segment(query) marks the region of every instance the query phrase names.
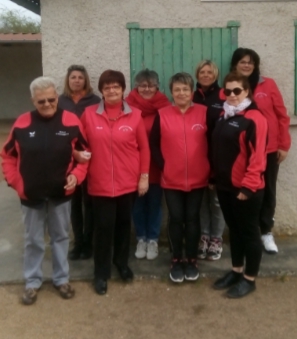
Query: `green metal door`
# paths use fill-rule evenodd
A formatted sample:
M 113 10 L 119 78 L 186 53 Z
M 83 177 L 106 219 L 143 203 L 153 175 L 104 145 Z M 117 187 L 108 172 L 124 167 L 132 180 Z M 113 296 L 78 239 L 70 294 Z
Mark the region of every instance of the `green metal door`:
M 228 23 L 227 28 L 187 28 L 141 29 L 138 23 L 128 23 L 130 42 L 130 67 L 131 85 L 133 88 L 135 75 L 141 70 L 146 68 L 154 70 L 159 74 L 160 82 L 160 90 L 170 97 L 170 92 L 168 86 L 169 79 L 175 73 L 183 71 L 189 73 L 195 77 L 195 69 L 198 63 L 204 59 L 209 59 L 215 62 L 219 68 L 220 72 L 220 76 L 219 81 L 221 82 L 224 76 L 228 73 L 231 58 L 233 51 L 238 47 L 238 32 L 239 22 L 233 21 Z

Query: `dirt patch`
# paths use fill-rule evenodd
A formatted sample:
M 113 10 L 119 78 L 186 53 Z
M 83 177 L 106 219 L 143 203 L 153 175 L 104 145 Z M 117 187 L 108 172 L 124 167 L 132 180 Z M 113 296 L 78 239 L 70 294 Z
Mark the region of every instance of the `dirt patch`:
M 0 298 L 1 302 L 0 317 L 0 338 L 25 339 L 39 338 L 48 339 L 57 338 L 62 339 L 89 339 L 93 338 L 116 339 L 168 339 L 199 338 L 208 339 L 213 338 L 244 339 L 249 338 L 260 339 L 295 338 L 297 329 L 296 316 L 297 278 L 285 279 L 264 279 L 257 280 L 257 291 L 244 299 L 238 300 L 230 300 L 224 297 L 222 292 L 218 292 L 211 289 L 212 281 L 205 279 L 193 284 L 186 283 L 179 286 L 174 285 L 166 281 L 137 281 L 132 284 L 125 285 L 118 281 L 109 282 L 108 296 L 99 296 L 94 293 L 91 283 L 81 282 L 73 284 L 77 293 L 73 300 L 61 300 L 51 285 L 45 285 L 39 293 L 37 303 L 31 306 L 24 306 L 19 303 L 19 297 L 22 291 L 22 286 L 10 286 L 0 287 Z

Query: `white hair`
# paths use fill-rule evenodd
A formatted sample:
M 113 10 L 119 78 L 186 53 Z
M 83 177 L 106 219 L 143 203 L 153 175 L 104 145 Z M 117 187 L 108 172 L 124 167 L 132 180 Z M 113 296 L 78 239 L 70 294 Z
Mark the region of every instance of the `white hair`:
M 54 88 L 55 91 L 57 91 L 57 87 L 54 78 L 42 76 L 35 79 L 31 82 L 30 87 L 31 97 L 33 98 L 36 90 L 43 90 L 47 89 L 51 87 Z

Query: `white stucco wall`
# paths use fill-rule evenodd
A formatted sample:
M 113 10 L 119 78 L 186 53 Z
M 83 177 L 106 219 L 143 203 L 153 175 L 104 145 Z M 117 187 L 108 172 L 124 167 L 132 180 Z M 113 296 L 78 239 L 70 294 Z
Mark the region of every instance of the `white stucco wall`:
M 80 63 L 86 66 L 91 76 L 92 85 L 96 88 L 99 74 L 107 68 L 117 69 L 123 71 L 129 83 L 129 33 L 126 27 L 126 22 L 139 22 L 141 28 L 188 27 L 225 27 L 228 21 L 233 20 L 240 21 L 241 25 L 239 32 L 239 46 L 253 48 L 260 54 L 262 63 L 262 74 L 273 77 L 279 85 L 289 112 L 293 113 L 294 103 L 294 20 L 297 14 L 297 3 L 292 2 L 252 3 L 230 3 L 201 2 L 197 0 L 183 0 L 182 2 L 173 0 L 162 1 L 156 0 L 63 0 L 41 0 L 43 44 L 43 66 L 44 74 L 54 76 L 62 86 L 64 75 L 68 66 L 73 63 Z M 292 130 L 293 140 L 293 148 L 287 162 L 281 166 L 278 189 L 278 205 L 275 230 L 280 233 L 292 234 L 297 232 L 297 214 L 295 208 L 297 200 L 297 181 L 295 173 L 297 166 L 297 158 L 294 153 L 297 141 L 297 130 L 294 126 Z
M 15 118 L 22 113 L 33 108 L 30 98 L 29 84 L 35 78 L 42 75 L 41 43 L 20 43 L 11 45 L 0 44 L 0 104 L 0 119 L 11 119 Z

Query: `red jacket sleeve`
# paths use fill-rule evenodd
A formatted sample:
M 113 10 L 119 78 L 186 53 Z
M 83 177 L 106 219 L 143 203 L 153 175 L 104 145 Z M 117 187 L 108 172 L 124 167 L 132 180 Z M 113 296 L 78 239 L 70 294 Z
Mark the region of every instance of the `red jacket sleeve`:
M 149 173 L 150 163 L 150 151 L 149 146 L 148 139 L 144 123 L 142 119 L 140 119 L 140 122 L 137 128 L 136 135 L 138 145 L 140 154 L 140 173 Z
M 260 112 L 256 111 L 249 111 L 251 112 L 249 117 L 252 121 L 245 134 L 245 141 L 247 149 L 247 154 L 249 155 L 248 160 L 246 171 L 243 179 L 241 185 L 242 185 L 241 192 L 248 196 L 257 191 L 261 186 L 263 179 L 263 174 L 265 170 L 266 166 L 266 150 L 267 136 L 268 128 L 266 118 L 264 118 Z
M 287 111 L 285 106 L 283 100 L 282 96 L 274 80 L 270 78 L 271 82 L 271 96 L 275 113 L 278 119 L 279 129 L 279 136 L 278 141 L 279 145 L 279 149 L 286 151 L 288 151 L 291 145 L 291 138 L 289 132 L 290 118 L 287 114 Z

